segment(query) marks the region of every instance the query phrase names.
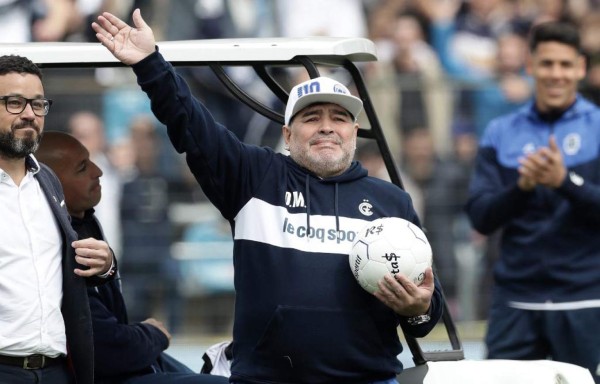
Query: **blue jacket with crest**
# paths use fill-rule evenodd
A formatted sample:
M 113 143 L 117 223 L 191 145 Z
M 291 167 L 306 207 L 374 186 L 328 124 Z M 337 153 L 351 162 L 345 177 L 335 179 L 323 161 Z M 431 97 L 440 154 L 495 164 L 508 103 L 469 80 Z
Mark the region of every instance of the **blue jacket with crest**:
M 494 274 L 499 293 L 508 301 L 537 303 L 600 300 L 600 237 L 597 232 L 600 222 L 600 109 L 578 95 L 575 103 L 556 121 L 545 120 L 536 112 L 533 102 L 512 113 L 493 120 L 488 126 L 481 140 L 475 171 L 471 183 L 467 211 L 475 229 L 485 235 L 502 228 L 501 256 L 496 264 Z M 563 157 L 568 174 L 562 185 L 555 189 L 539 186 L 530 192 L 521 191 L 517 186 L 519 159 L 543 146 L 548 146 L 550 135 L 554 135 Z

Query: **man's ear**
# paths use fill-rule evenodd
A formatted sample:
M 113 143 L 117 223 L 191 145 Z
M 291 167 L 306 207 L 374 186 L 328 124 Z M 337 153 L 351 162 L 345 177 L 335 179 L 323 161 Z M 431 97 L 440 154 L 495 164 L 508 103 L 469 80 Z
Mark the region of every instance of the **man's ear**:
M 287 125 L 283 125 L 282 128 L 282 135 L 286 146 L 288 146 L 291 135 L 291 128 Z
M 586 57 L 583 55 L 579 55 L 578 62 L 578 70 L 579 72 L 578 79 L 581 80 L 585 78 L 587 71 L 587 64 Z

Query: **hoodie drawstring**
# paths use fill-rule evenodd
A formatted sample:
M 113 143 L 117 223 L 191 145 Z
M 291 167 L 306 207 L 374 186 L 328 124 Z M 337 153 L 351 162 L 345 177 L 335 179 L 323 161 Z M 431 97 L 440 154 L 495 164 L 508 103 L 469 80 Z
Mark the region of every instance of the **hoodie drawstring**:
M 310 208 L 311 207 L 310 200 L 310 196 L 309 183 L 310 177 L 307 173 L 305 180 L 305 187 L 306 199 L 307 211 L 306 209 L 307 215 L 306 228 L 307 234 L 309 233 L 310 229 L 310 217 L 311 213 Z M 309 240 L 309 236 L 307 236 L 307 241 Z
M 338 184 L 336 181 L 335 185 L 334 204 L 334 209 L 336 224 L 336 236 L 339 241 L 339 235 L 340 230 L 339 223 L 339 218 L 338 199 Z
M 306 207 L 306 230 L 308 235 L 310 232 L 310 227 L 311 205 L 310 182 L 310 177 L 307 173 L 305 180 Z M 339 210 L 339 206 L 338 189 L 339 183 L 336 182 L 334 186 L 334 207 L 336 236 L 339 240 L 340 225 Z M 308 242 L 311 236 L 306 236 Z

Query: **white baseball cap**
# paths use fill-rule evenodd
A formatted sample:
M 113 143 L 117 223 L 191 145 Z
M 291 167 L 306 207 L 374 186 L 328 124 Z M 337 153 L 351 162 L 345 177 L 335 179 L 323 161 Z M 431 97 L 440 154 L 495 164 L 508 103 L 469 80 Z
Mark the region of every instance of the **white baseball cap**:
M 290 92 L 285 111 L 285 124 L 288 125 L 294 115 L 309 105 L 316 103 L 331 103 L 339 105 L 344 108 L 356 119 L 362 108 L 363 104 L 361 99 L 352 95 L 346 86 L 330 78 L 324 77 L 320 77 L 311 79 L 294 86 Z

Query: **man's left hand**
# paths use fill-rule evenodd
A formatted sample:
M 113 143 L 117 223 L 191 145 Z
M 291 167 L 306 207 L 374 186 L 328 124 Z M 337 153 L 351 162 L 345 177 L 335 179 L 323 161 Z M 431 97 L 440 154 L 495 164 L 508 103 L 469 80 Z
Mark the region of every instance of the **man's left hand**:
M 75 258 L 78 263 L 89 268 L 84 270 L 84 269 L 75 268 L 74 272 L 76 274 L 83 277 L 87 277 L 105 274 L 110 268 L 113 261 L 113 254 L 110 248 L 106 242 L 92 238 L 85 239 L 79 240 L 73 242 L 72 245 L 75 250 L 76 254 Z
M 422 283 L 418 286 L 404 276 L 399 274 L 395 275 L 389 274 L 384 277 L 378 284 L 379 289 L 374 294 L 377 298 L 401 316 L 410 317 L 425 314 L 428 310 L 431 303 L 431 299 L 435 288 L 433 273 L 431 268 L 427 268 L 425 272 L 425 277 Z

